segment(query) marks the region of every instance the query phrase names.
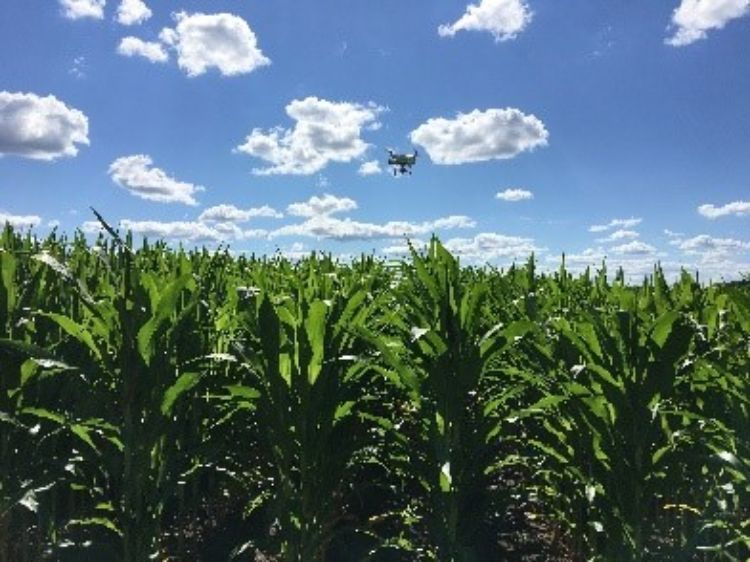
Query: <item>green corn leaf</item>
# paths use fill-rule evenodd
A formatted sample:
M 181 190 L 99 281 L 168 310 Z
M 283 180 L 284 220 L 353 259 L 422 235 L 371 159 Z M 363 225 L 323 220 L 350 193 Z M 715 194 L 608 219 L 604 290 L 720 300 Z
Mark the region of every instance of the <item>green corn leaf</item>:
M 156 334 L 175 313 L 181 293 L 193 280 L 191 274 L 184 274 L 173 281 L 165 287 L 158 297 L 158 303 L 155 310 L 152 311 L 152 316 L 139 330 L 137 335 L 138 349 L 141 357 L 146 365 L 150 365 L 154 354 L 155 343 L 154 339 Z
M 337 421 L 341 419 L 350 414 L 353 407 L 357 402 L 353 400 L 350 400 L 338 405 L 335 412 L 334 416 L 334 420 Z
M 239 398 L 250 401 L 259 398 L 262 394 L 257 390 L 248 386 L 238 385 L 229 385 L 223 387 L 229 391 L 231 398 Z
M 29 415 L 37 418 L 42 419 L 48 420 L 61 425 L 65 424 L 67 419 L 62 415 L 43 408 L 29 407 L 21 409 L 21 414 Z
M 185 393 L 197 385 L 201 378 L 201 374 L 190 372 L 184 373 L 178 377 L 177 381 L 168 388 L 164 393 L 161 404 L 161 413 L 165 416 L 171 416 L 173 408 L 177 400 Z
M 87 328 L 68 317 L 62 314 L 41 312 L 37 314 L 53 321 L 67 333 L 85 345 L 94 355 L 100 362 L 102 359 L 102 354 L 91 333 Z
M 308 367 L 307 377 L 310 384 L 314 385 L 321 371 L 323 363 L 325 351 L 324 343 L 325 337 L 327 314 L 328 308 L 324 302 L 320 301 L 315 301 L 309 307 L 305 321 L 305 330 L 312 353 Z
M 659 347 L 663 347 L 672 331 L 674 323 L 680 318 L 680 314 L 675 311 L 671 311 L 665 313 L 658 318 L 651 329 L 651 338 L 656 342 Z
M 123 533 L 114 521 L 105 517 L 90 517 L 88 518 L 75 519 L 68 522 L 68 526 L 77 526 L 81 527 L 96 526 L 105 528 L 121 536 L 123 535 Z
M 98 453 L 99 449 L 94 442 L 91 437 L 91 428 L 85 426 L 81 424 L 72 424 L 69 430 L 83 441 L 96 452 Z

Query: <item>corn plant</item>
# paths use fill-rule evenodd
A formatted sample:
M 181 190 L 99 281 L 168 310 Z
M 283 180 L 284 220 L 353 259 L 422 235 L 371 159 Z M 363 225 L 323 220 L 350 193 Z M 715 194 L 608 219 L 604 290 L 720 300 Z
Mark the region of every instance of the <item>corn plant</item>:
M 263 432 L 268 461 L 273 468 L 269 476 L 273 485 L 264 493 L 271 498 L 272 530 L 281 560 L 299 562 L 324 560 L 326 550 L 345 514 L 341 512 L 349 474 L 358 452 L 364 446 L 362 429 L 356 413 L 364 397 L 360 387 L 367 364 L 360 356 L 364 349 L 356 335 L 357 327 L 364 323 L 367 313 L 367 278 L 362 278 L 341 286 L 335 272 L 323 273 L 326 264 L 314 257 L 302 265 L 279 286 L 273 287 L 268 278 L 259 279 L 260 292 L 255 313 L 248 331 L 249 338 L 240 350 L 258 393 L 256 422 Z
M 405 281 L 393 298 L 385 301 L 382 333 L 369 335 L 369 340 L 377 347 L 390 371 L 385 371 L 397 387 L 403 390 L 408 400 L 398 437 L 404 446 L 401 461 L 420 484 L 425 498 L 417 513 L 425 520 L 436 558 L 441 560 L 460 561 L 480 560 L 498 554 L 480 546 L 480 538 L 487 527 L 492 499 L 490 485 L 493 469 L 498 461 L 498 448 L 502 435 L 498 434 L 500 423 L 494 412 L 503 403 L 505 388 L 493 386 L 490 381 L 499 371 L 498 359 L 534 326 L 522 320 L 506 326 L 488 324 L 481 314 L 488 290 L 484 284 L 463 286 L 458 262 L 434 239 L 425 257 L 413 252 L 411 268 L 404 268 Z
M 641 561 L 653 555 L 652 534 L 657 528 L 658 511 L 670 504 L 681 504 L 672 486 L 684 475 L 673 461 L 684 447 L 693 447 L 698 418 L 690 409 L 689 398 L 681 389 L 688 389 L 692 362 L 689 357 L 695 335 L 692 325 L 684 315 L 672 310 L 656 317 L 638 310 L 639 299 L 634 291 L 621 291 L 617 311 L 585 314 L 575 320 L 557 319 L 552 324 L 558 340 L 556 355 L 562 360 L 567 375 L 561 379 L 561 396 L 546 403 L 555 405 L 544 422 L 548 432 L 543 447 L 562 463 L 563 470 L 577 483 L 579 500 L 585 499 L 589 506 L 580 508 L 579 533 L 587 534 L 594 551 L 607 560 Z

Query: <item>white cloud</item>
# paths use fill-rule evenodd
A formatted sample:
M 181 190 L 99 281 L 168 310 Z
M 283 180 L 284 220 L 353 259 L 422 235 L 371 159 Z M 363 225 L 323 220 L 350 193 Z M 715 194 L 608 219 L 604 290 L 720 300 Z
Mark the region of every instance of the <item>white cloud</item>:
M 358 170 L 358 174 L 364 176 L 373 175 L 382 173 L 382 168 L 381 170 L 380 163 L 376 160 L 372 160 L 363 163 Z
M 109 172 L 113 181 L 133 194 L 143 199 L 160 202 L 173 202 L 194 205 L 198 204 L 194 197 L 197 192 L 205 190 L 200 186 L 176 180 L 160 169 L 153 166 L 153 161 L 149 156 L 141 154 L 118 158 L 110 165 Z
M 381 248 L 380 253 L 390 256 L 403 256 L 411 254 L 411 248 L 413 248 L 417 251 L 421 251 L 427 248 L 429 244 L 425 241 L 420 239 L 409 239 L 402 242 Z
M 697 256 L 697 263 L 686 264 L 687 268 L 699 271 L 703 280 L 712 279 L 718 280 L 723 279 L 727 280 L 740 278 L 740 274 L 750 272 L 750 265 L 739 256 L 750 253 L 750 242 L 729 238 L 717 238 L 704 234 L 683 240 L 677 238 L 669 243 L 683 251 L 686 256 Z
M 81 224 L 80 229 L 83 232 L 87 234 L 93 234 L 95 235 L 107 233 L 99 221 L 88 220 L 90 221 L 85 221 Z
M 238 16 L 227 13 L 208 14 L 179 12 L 174 16 L 176 23 L 175 29 L 165 28 L 160 35 L 160 39 L 166 44 L 174 48 L 178 54 L 178 65 L 191 77 L 202 75 L 212 68 L 217 68 L 223 76 L 232 76 L 248 73 L 271 62 L 258 47 L 256 35 L 244 19 Z
M 652 255 L 656 253 L 656 248 L 641 241 L 635 240 L 628 243 L 612 247 L 611 250 L 615 253 L 621 255 Z
M 714 219 L 730 215 L 741 216 L 750 215 L 750 202 L 744 201 L 736 201 L 717 207 L 712 204 L 703 204 L 698 207 L 698 212 L 705 217 L 710 219 Z
M 118 8 L 117 15 L 117 20 L 120 24 L 128 26 L 140 24 L 147 20 L 152 16 L 152 12 L 146 4 L 141 0 L 122 0 Z
M 278 253 L 286 259 L 294 261 L 303 259 L 311 255 L 312 250 L 306 249 L 305 244 L 298 242 L 294 242 L 290 247 L 286 248 L 279 248 Z
M 163 222 L 157 221 L 136 221 L 125 219 L 119 222 L 122 229 L 142 236 L 160 239 L 173 239 L 196 242 L 219 242 L 224 240 L 235 233 L 222 232 L 218 229 L 200 222 L 186 221 Z
M 117 52 L 121 55 L 129 57 L 139 56 L 147 59 L 153 63 L 163 63 L 169 61 L 169 55 L 161 43 L 144 41 L 136 37 L 128 36 L 122 39 L 118 47 Z
M 533 239 L 494 233 L 481 233 L 471 238 L 455 238 L 447 240 L 444 245 L 450 252 L 471 262 L 478 263 L 485 263 L 497 260 L 526 259 L 532 252 L 539 252 L 544 250 L 535 246 Z
M 449 165 L 512 158 L 523 152 L 547 145 L 549 134 L 542 121 L 533 115 L 527 115 L 515 108 L 475 110 L 467 114 L 459 113 L 455 119 L 432 118 L 410 133 L 410 137 L 413 143 L 424 146 L 431 159 L 437 164 Z
M 322 197 L 312 197 L 307 202 L 293 203 L 287 207 L 288 214 L 308 219 L 301 223 L 286 225 L 270 233 L 270 237 L 287 236 L 304 236 L 322 239 L 349 240 L 387 239 L 428 234 L 438 230 L 444 230 L 460 228 L 474 228 L 475 222 L 468 217 L 456 215 L 418 223 L 403 221 L 391 221 L 380 224 L 355 221 L 350 218 L 338 218 L 331 215 L 357 209 L 357 202 L 348 198 L 340 198 L 327 194 Z
M 287 207 L 287 211 L 290 215 L 304 217 L 326 216 L 332 214 L 345 212 L 357 209 L 358 205 L 354 200 L 344 197 L 340 198 L 329 194 L 325 194 L 321 197 L 313 196 L 306 202 L 300 202 L 291 204 Z
M 404 221 L 391 221 L 381 224 L 355 221 L 349 218 L 341 219 L 326 215 L 311 217 L 303 223 L 284 226 L 270 233 L 271 237 L 295 235 L 313 237 L 321 239 L 332 239 L 341 241 L 398 238 L 404 236 L 424 235 L 442 229 L 465 228 L 471 228 L 475 227 L 475 222 L 464 216 L 452 216 L 430 221 L 415 223 Z
M 50 161 L 66 156 L 72 157 L 78 154 L 77 144 L 88 145 L 88 118 L 80 111 L 68 106 L 53 96 L 41 97 L 31 93 L 14 93 L 0 90 L 0 155 L 11 154 L 33 159 Z
M 0 231 L 2 230 L 6 223 L 11 225 L 13 228 L 18 229 L 34 228 L 40 224 L 42 219 L 36 215 L 15 215 L 0 211 Z
M 308 175 L 318 172 L 331 162 L 348 162 L 363 155 L 369 146 L 361 137 L 362 129 L 375 123 L 377 116 L 384 109 L 371 102 L 367 105 L 344 102 L 334 102 L 309 96 L 301 100 L 294 100 L 286 106 L 286 114 L 296 122 L 293 129 L 277 127 L 267 131 L 255 127 L 243 144 L 234 150 L 269 162 L 271 167 L 253 169 L 253 173 L 260 175 L 285 174 L 297 174 Z
M 104 15 L 103 11 L 106 4 L 106 0 L 58 0 L 64 17 L 74 20 L 84 18 L 103 19 Z
M 507 189 L 503 191 L 496 194 L 496 199 L 497 199 L 509 202 L 516 202 L 524 200 L 529 200 L 534 198 L 533 194 L 531 191 L 523 189 Z
M 642 218 L 636 218 L 632 217 L 625 219 L 612 219 L 609 223 L 602 225 L 593 225 L 589 227 L 589 232 L 603 232 L 615 228 L 620 227 L 626 229 L 636 226 L 642 222 Z
M 55 219 L 47 222 L 46 226 L 52 229 L 57 228 L 61 225 L 61 221 Z
M 601 248 L 588 248 L 579 253 L 571 253 L 565 255 L 565 262 L 567 267 L 574 271 L 578 271 L 592 266 L 601 265 L 602 261 L 606 259 L 606 252 Z M 555 262 L 560 258 L 551 255 L 546 259 L 550 262 Z
M 663 231 L 666 236 L 670 238 L 680 238 L 684 236 L 684 234 L 682 233 L 676 232 L 669 229 L 664 229 Z
M 246 209 L 240 209 L 233 205 L 222 204 L 205 209 L 198 218 L 200 222 L 242 223 L 257 217 L 276 218 L 282 218 L 283 214 L 268 206 Z
M 533 14 L 525 0 L 482 0 L 477 4 L 468 5 L 465 13 L 455 22 L 449 25 L 441 25 L 438 29 L 439 35 L 443 37 L 452 37 L 459 31 L 465 30 L 484 31 L 491 32 L 497 42 L 513 39 L 531 22 Z
M 265 238 L 268 234 L 266 230 L 243 230 L 233 222 L 221 222 L 210 224 L 199 221 L 156 221 L 152 220 L 140 221 L 124 219 L 119 222 L 119 228 L 124 231 L 129 231 L 136 235 L 145 237 L 190 243 L 216 244 L 255 238 Z M 89 234 L 99 234 L 104 232 L 99 221 L 86 221 L 80 226 L 83 232 Z
M 624 240 L 633 239 L 639 237 L 639 233 L 635 231 L 629 230 L 620 229 L 613 232 L 608 236 L 604 238 L 597 239 L 597 242 L 602 243 L 609 243 L 616 242 Z
M 720 253 L 724 254 L 732 252 L 744 252 L 750 250 L 750 242 L 746 242 L 730 238 L 717 238 L 704 234 L 683 240 L 677 240 L 675 245 L 681 250 L 689 254 L 714 253 Z
M 671 27 L 675 33 L 664 41 L 668 44 L 677 47 L 684 46 L 707 37 L 707 31 L 715 29 L 722 29 L 729 21 L 748 15 L 750 11 L 750 0 L 682 0 L 680 5 L 673 11 Z

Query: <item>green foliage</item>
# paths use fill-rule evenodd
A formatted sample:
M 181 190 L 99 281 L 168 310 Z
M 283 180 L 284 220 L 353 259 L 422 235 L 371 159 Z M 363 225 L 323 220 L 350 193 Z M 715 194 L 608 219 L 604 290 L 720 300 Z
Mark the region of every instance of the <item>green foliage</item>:
M 604 266 L 598 271 L 540 273 L 534 259 L 504 271 L 463 267 L 435 239 L 426 251 L 395 267 L 365 256 L 348 265 L 317 254 L 296 262 L 144 243 L 136 250 L 113 230 L 90 246 L 82 236 L 36 239 L 5 229 L 0 237 L 0 560 L 279 560 L 299 562 L 346 560 L 413 560 L 472 561 L 508 559 L 534 539 L 542 558 L 605 560 L 746 560 L 750 554 L 750 297 L 747 282 L 704 287 L 688 274 L 669 284 L 658 267 L 640 286 L 626 286 L 622 271 L 610 279 Z

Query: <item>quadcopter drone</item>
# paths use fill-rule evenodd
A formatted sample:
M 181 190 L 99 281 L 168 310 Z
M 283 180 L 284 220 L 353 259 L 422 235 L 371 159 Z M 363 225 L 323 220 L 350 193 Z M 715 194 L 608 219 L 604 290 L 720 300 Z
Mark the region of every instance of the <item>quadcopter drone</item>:
M 411 155 L 407 154 L 400 154 L 395 152 L 391 149 L 388 149 L 389 158 L 388 159 L 388 165 L 392 167 L 394 177 L 399 174 L 403 175 L 407 174 L 412 175 L 412 167 L 415 165 L 418 154 L 416 148 Z

